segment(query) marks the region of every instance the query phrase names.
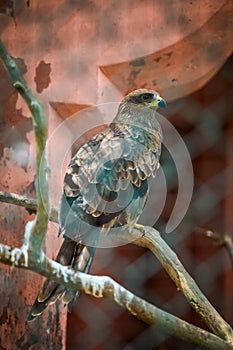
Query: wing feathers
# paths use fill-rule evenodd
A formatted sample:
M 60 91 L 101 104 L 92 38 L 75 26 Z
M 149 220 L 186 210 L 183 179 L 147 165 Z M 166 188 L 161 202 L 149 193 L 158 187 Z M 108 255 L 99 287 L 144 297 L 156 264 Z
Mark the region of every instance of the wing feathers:
M 121 125 L 117 128 L 117 132 L 109 128 L 92 139 L 79 150 L 72 160 L 70 164 L 65 178 L 64 191 L 66 197 L 78 197 L 81 193 L 79 205 L 75 202 L 78 207 L 78 213 L 84 212 L 80 215 L 81 220 L 85 217 L 91 224 L 96 223 L 98 227 L 102 221 L 107 225 L 107 220 L 111 226 L 112 221 L 118 215 L 119 221 L 122 216 L 122 211 L 126 208 L 126 204 L 135 197 L 133 191 L 137 191 L 147 179 L 154 175 L 157 169 L 160 153 L 160 149 L 161 135 L 154 133 L 146 133 L 142 130 L 138 128 L 123 128 L 120 133 Z M 117 210 L 109 216 L 109 209 L 117 207 Z M 69 222 L 65 221 L 64 227 L 68 226 Z M 82 190 L 80 194 L 80 187 Z

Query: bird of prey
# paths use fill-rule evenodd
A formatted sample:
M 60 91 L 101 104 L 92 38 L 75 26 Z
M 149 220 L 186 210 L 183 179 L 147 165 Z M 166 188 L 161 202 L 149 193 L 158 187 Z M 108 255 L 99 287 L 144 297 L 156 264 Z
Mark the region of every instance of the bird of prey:
M 149 190 L 149 179 L 155 176 L 158 168 L 161 150 L 162 134 L 160 126 L 156 118 L 156 111 L 158 107 L 166 108 L 166 103 L 157 92 L 149 89 L 138 89 L 128 94 L 121 102 L 116 115 L 109 127 L 95 136 L 82 146 L 74 156 L 68 166 L 64 180 L 64 190 L 61 201 L 60 216 L 60 226 L 59 233 L 64 233 L 64 241 L 57 256 L 56 261 L 66 266 L 71 266 L 74 270 L 88 273 L 90 268 L 98 241 L 99 234 L 108 234 L 111 229 L 117 227 L 123 230 L 125 228 L 132 229 L 140 216 L 145 205 Z M 28 317 L 29 321 L 42 313 L 46 307 L 54 302 L 63 295 L 63 301 L 71 307 L 78 296 L 78 292 L 59 284 L 52 280 L 46 280 L 42 289 L 37 297 Z

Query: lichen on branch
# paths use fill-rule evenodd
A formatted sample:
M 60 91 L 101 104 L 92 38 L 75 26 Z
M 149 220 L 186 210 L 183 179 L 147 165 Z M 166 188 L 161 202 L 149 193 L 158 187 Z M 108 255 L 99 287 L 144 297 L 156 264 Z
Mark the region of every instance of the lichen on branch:
M 33 255 L 26 257 L 22 249 L 14 248 L 0 244 L 0 261 L 7 264 L 28 269 L 38 273 L 70 288 L 84 292 L 95 297 L 107 297 L 139 319 L 150 325 L 154 325 L 167 333 L 185 341 L 199 345 L 211 350 L 233 350 L 233 345 L 227 342 L 215 335 L 191 324 L 158 308 L 150 303 L 138 297 L 128 290 L 120 285 L 111 278 L 106 276 L 94 276 L 80 272 L 75 272 L 72 268 L 63 266 L 56 262 L 51 260 L 44 255 L 39 264 L 34 260 Z
M 42 242 L 45 236 L 47 229 L 49 217 L 49 197 L 48 174 L 49 169 L 47 155 L 47 127 L 42 104 L 38 100 L 27 84 L 14 60 L 8 53 L 0 38 L 0 59 L 8 74 L 11 79 L 14 86 L 25 101 L 30 111 L 31 111 L 34 131 L 36 144 L 36 178 L 37 214 L 30 235 L 28 242 L 28 250 L 38 258 L 42 251 Z M 39 170 L 43 169 L 43 171 Z

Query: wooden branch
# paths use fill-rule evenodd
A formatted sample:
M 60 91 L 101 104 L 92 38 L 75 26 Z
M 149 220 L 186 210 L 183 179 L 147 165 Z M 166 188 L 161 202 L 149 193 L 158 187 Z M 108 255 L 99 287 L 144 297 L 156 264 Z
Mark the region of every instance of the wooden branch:
M 192 277 L 187 272 L 177 256 L 161 237 L 158 231 L 150 227 L 145 227 L 142 229 L 143 237 L 133 242 L 138 245 L 149 248 L 153 252 L 169 275 L 173 280 L 178 288 L 184 295 L 194 309 L 202 318 L 211 330 L 222 339 L 224 339 L 233 345 L 233 331 L 231 327 L 219 314 L 201 291 Z M 136 232 L 135 237 L 139 234 Z
M 125 244 L 132 242 L 133 243 L 140 246 L 146 247 L 151 250 L 161 263 L 164 268 L 168 273 L 175 283 L 177 287 L 184 295 L 194 309 L 202 318 L 211 330 L 220 337 L 233 343 L 232 339 L 233 335 L 231 327 L 225 321 L 214 308 L 203 294 L 191 276 L 187 272 L 176 255 L 161 237 L 158 231 L 150 227 L 136 226 L 141 228 L 141 232 L 137 229 L 130 233 L 125 231 L 115 233 L 113 239 L 115 240 L 119 239 L 120 242 L 125 242 Z M 36 210 L 37 208 L 35 199 L 25 197 L 10 193 L 0 192 L 0 201 L 10 202 L 10 203 L 24 206 L 30 209 Z M 54 207 L 51 218 L 54 222 L 57 218 L 57 212 Z
M 233 345 L 233 331 L 231 327 L 221 316 L 215 309 L 201 291 L 192 277 L 188 273 L 183 266 L 177 256 L 162 238 L 157 230 L 153 228 L 140 225 L 136 225 L 136 229 L 129 233 L 123 232 L 118 232 L 114 234 L 114 239 L 115 241 L 119 240 L 122 244 L 131 242 L 137 245 L 150 249 L 160 262 L 169 275 L 175 283 L 177 287 L 184 295 L 194 309 L 201 317 L 212 331 L 221 338 L 224 339 Z M 140 230 L 141 235 L 138 234 Z
M 13 193 L 11 193 L 3 191 L 0 190 L 0 202 L 3 202 L 13 204 L 19 206 L 21 206 L 27 209 L 36 213 L 37 209 L 37 200 L 33 198 L 26 197 L 26 196 Z
M 19 194 L 2 191 L 0 189 L 0 202 L 10 203 L 11 204 L 23 207 L 28 210 L 32 212 L 37 212 L 37 201 L 36 199 L 31 197 L 27 197 L 23 195 L 19 195 Z M 58 223 L 58 210 L 54 207 L 50 207 L 50 211 L 49 220 Z
M 44 255 L 39 265 L 31 255 L 28 255 L 26 250 L 15 248 L 0 244 L 0 261 L 6 264 L 32 270 L 48 278 L 51 278 L 57 282 L 73 289 L 82 291 L 95 297 L 106 297 L 110 299 L 139 319 L 148 324 L 157 326 L 165 332 L 188 342 L 203 346 L 207 349 L 216 350 L 232 350 L 233 346 L 215 335 L 190 324 L 162 310 L 138 297 L 120 285 L 111 278 L 106 276 L 94 276 L 75 271 L 68 267 L 61 265 L 56 262 L 51 260 Z
M 219 245 L 224 246 L 227 250 L 229 254 L 231 260 L 232 266 L 233 264 L 233 241 L 232 237 L 228 234 L 227 233 L 223 234 L 221 234 L 215 231 L 209 230 L 202 228 L 197 228 L 196 231 L 201 234 L 207 237 L 211 238 L 216 241 Z
M 15 87 L 25 101 L 32 114 L 33 125 L 36 144 L 36 182 L 37 204 L 37 213 L 36 218 L 31 228 L 31 232 L 26 241 L 29 246 L 29 249 L 37 256 L 38 260 L 42 251 L 42 242 L 46 233 L 48 223 L 49 201 L 48 174 L 49 168 L 47 158 L 47 128 L 42 105 L 37 99 L 27 84 L 19 70 L 15 62 L 6 50 L 0 38 L 0 58 L 8 74 L 12 80 Z

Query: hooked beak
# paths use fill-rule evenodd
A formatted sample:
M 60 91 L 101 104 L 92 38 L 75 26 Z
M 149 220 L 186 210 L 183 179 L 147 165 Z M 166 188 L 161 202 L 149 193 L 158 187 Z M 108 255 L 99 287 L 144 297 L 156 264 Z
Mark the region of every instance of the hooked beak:
M 166 109 L 166 105 L 167 107 L 166 102 L 163 98 L 162 98 L 159 96 L 157 98 L 158 103 L 158 107 Z

